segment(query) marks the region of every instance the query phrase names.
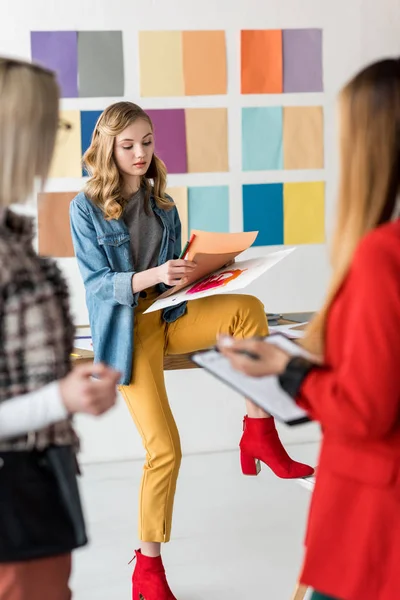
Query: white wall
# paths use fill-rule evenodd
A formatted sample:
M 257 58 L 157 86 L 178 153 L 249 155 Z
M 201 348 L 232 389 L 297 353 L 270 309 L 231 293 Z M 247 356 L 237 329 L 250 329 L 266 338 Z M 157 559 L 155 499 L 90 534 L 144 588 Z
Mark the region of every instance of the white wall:
M 227 31 L 229 96 L 167 99 L 147 99 L 141 104 L 146 108 L 227 106 L 229 110 L 229 133 L 230 173 L 173 175 L 169 180 L 170 185 L 200 185 L 225 184 L 230 186 L 232 230 L 240 230 L 242 224 L 241 203 L 241 184 L 252 182 L 320 180 L 321 172 L 272 174 L 264 173 L 241 173 L 241 106 L 283 104 L 324 104 L 325 110 L 326 168 L 322 175 L 327 181 L 327 228 L 331 229 L 337 178 L 337 165 L 335 139 L 335 97 L 342 84 L 358 69 L 369 61 L 391 54 L 400 54 L 400 0 L 251 0 L 113 0 L 70 0 L 66 2 L 50 0 L 1 0 L 0 53 L 30 57 L 30 30 L 81 30 L 122 30 L 124 37 L 126 97 L 139 103 L 137 33 L 142 29 L 223 29 Z M 324 56 L 325 94 L 269 96 L 241 96 L 239 92 L 240 62 L 240 29 L 266 28 L 321 27 L 324 31 Z M 184 451 L 190 452 L 232 448 L 237 446 L 243 409 L 240 398 L 199 371 L 170 373 L 166 375 L 171 402 L 181 429 Z M 321 302 L 329 273 L 326 248 L 322 246 L 302 246 L 278 268 L 256 283 L 249 291 L 259 296 L 269 311 L 302 310 L 316 309 Z M 79 418 L 79 428 L 83 438 L 83 460 L 99 460 L 142 455 L 140 441 L 122 401 L 114 411 L 99 421 Z M 72 306 L 77 323 L 87 323 L 83 289 L 74 259 L 63 259 L 60 263 L 68 278 L 72 293 Z M 102 109 L 120 98 L 64 99 L 63 109 Z M 317 430 L 313 424 L 293 430 L 284 429 L 283 434 L 285 440 L 316 438 Z M 47 190 L 56 191 L 80 189 L 82 180 L 50 180 Z M 250 256 L 270 251 L 257 248 L 249 251 Z

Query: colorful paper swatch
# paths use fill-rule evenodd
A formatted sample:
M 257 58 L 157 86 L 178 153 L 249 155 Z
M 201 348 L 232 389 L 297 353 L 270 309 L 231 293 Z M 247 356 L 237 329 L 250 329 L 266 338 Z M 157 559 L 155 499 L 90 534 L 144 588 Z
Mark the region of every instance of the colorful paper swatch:
M 251 184 L 243 186 L 243 227 L 244 231 L 260 231 L 254 245 L 256 246 L 279 245 L 284 244 L 283 203 L 283 183 L 275 183 L 273 184 Z
M 229 233 L 229 190 L 228 186 L 207 186 L 205 187 L 190 187 L 188 193 L 189 230 L 198 229 L 210 232 L 214 232 Z
M 242 167 L 244 171 L 271 170 L 283 169 L 283 144 L 282 107 L 250 107 L 242 109 Z
M 323 244 L 325 241 L 325 186 L 324 182 L 304 182 L 300 183 L 284 183 L 284 243 L 289 245 L 310 244 Z
M 73 198 L 76 196 L 77 192 L 56 192 L 52 193 L 38 193 L 38 230 L 39 254 L 43 256 L 50 256 L 59 258 L 74 257 L 74 252 L 70 230 L 69 206 Z
M 178 212 L 181 223 L 181 232 L 182 248 L 188 239 L 188 191 L 187 187 L 171 187 L 166 190 L 167 194 L 169 194 L 174 201 Z
M 260 246 L 285 244 L 289 245 L 312 244 L 321 244 L 325 242 L 325 182 L 300 182 L 302 183 L 252 184 L 243 186 L 243 223 L 244 231 L 258 230 L 259 234 L 254 245 Z
M 124 96 L 124 69 L 122 39 L 122 33 L 118 31 L 88 31 L 84 32 L 68 31 L 33 31 L 31 35 L 31 54 L 33 60 L 56 72 L 62 97 L 89 97 Z
M 241 94 L 263 94 L 282 93 L 283 89 L 283 74 L 282 69 L 283 65 L 282 50 L 282 30 L 243 30 L 241 33 Z
M 226 52 L 225 32 L 221 31 L 185 31 L 182 33 L 183 39 L 183 68 L 185 95 L 215 95 L 227 93 L 227 75 Z
M 307 107 L 303 106 L 299 107 L 288 106 L 283 109 L 284 164 L 285 169 L 324 169 L 324 146 L 323 123 L 323 109 L 319 106 Z
M 184 96 L 184 85 L 182 55 L 182 35 L 180 31 L 141 31 L 139 36 L 140 78 L 140 89 L 142 97 L 163 96 Z
M 102 111 L 81 111 L 81 153 L 82 157 L 90 145 L 95 126 L 99 117 L 102 113 Z M 89 173 L 83 168 L 82 175 L 85 176 Z
M 227 109 L 223 108 L 204 109 L 202 108 L 185 109 L 186 121 L 187 151 L 188 173 L 215 172 L 225 172 L 229 170 L 228 151 L 228 132 Z
M 67 122 L 72 127 L 67 130 L 63 129 L 59 129 L 57 136 L 54 154 L 49 174 L 49 178 L 78 178 L 82 176 L 81 159 L 81 129 L 80 112 L 77 110 L 65 110 L 60 112 L 60 118 Z
M 116 97 L 124 95 L 124 65 L 122 39 L 122 31 L 83 31 L 78 33 L 78 70 L 79 92 L 79 97 Z
M 241 93 L 246 94 L 263 94 L 317 92 L 323 91 L 322 34 L 322 29 L 289 29 L 285 30 L 242 30 L 241 35 Z
M 225 172 L 229 171 L 227 110 L 223 108 L 213 109 L 153 109 L 146 111 L 153 123 L 155 135 L 155 147 L 157 155 L 165 162 L 168 173 L 173 174 L 213 172 Z M 88 175 L 82 164 L 82 157 L 90 145 L 96 123 L 102 111 L 67 111 L 61 111 L 61 118 L 73 126 L 69 130 L 59 129 L 54 157 L 49 176 L 55 178 L 77 178 Z
M 139 35 L 140 89 L 142 97 L 157 97 L 195 95 L 205 95 L 226 94 L 227 89 L 226 47 L 225 31 L 141 31 Z
M 288 29 L 283 31 L 283 91 L 286 93 L 319 92 L 323 91 L 322 39 L 322 29 Z
M 63 97 L 78 97 L 78 68 L 77 45 L 77 33 L 74 31 L 35 31 L 31 33 L 31 52 L 32 60 L 56 72 L 62 98 Z
M 187 172 L 187 163 L 186 140 L 187 132 L 185 120 L 185 111 L 182 109 L 172 109 L 170 110 L 150 110 L 146 111 L 150 117 L 154 126 L 155 146 L 156 153 L 165 163 L 169 173 L 183 173 Z

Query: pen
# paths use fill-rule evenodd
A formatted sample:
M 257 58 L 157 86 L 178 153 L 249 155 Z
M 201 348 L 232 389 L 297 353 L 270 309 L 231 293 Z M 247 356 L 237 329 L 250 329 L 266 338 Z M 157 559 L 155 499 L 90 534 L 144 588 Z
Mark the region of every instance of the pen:
M 234 350 L 235 353 L 243 355 L 252 360 L 259 360 L 260 358 L 261 357 L 257 354 L 246 350 L 237 349 L 239 350 Z
M 249 351 L 245 349 L 233 349 L 234 353 L 243 355 L 252 360 L 259 360 L 261 356 L 253 352 Z M 225 342 L 223 345 L 229 348 L 231 344 Z M 220 351 L 217 345 L 213 348 L 218 352 L 220 352 Z
M 180 259 L 184 259 L 188 252 L 189 248 L 196 236 L 195 234 L 191 234 L 190 238 L 185 245 L 179 257 Z

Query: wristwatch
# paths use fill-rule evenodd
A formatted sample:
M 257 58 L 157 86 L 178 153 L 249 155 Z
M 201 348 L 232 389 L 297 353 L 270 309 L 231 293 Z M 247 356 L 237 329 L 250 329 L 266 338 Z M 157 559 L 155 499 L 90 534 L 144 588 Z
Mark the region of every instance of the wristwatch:
M 289 361 L 284 372 L 278 377 L 281 388 L 292 397 L 296 398 L 303 381 L 315 364 L 303 357 L 299 356 L 294 356 Z

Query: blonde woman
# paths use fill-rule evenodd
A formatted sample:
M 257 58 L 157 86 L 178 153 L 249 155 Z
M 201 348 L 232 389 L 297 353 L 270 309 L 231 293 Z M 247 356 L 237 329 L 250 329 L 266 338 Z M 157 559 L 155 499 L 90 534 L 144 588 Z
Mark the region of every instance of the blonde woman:
M 67 288 L 59 270 L 51 260 L 38 257 L 33 248 L 33 226 L 30 219 L 13 212 L 12 206 L 24 202 L 33 191 L 36 176 L 44 183 L 48 172 L 58 125 L 58 90 L 54 73 L 22 61 L 0 58 L 0 410 L 0 600 L 67 600 L 72 598 L 68 583 L 71 569 L 71 550 L 86 543 L 86 537 L 76 480 L 75 448 L 78 442 L 71 423 L 71 414 L 78 412 L 101 414 L 115 403 L 116 383 L 120 374 L 102 365 L 77 368 L 71 373 L 70 354 L 73 343 L 74 331 L 69 312 Z M 91 381 L 92 373 L 100 377 L 98 382 Z
M 140 494 L 139 523 L 139 536 L 142 542 L 133 578 L 133 600 L 139 600 L 140 594 L 147 600 L 171 600 L 175 598 L 167 585 L 160 555 L 160 544 L 170 540 L 174 495 L 181 458 L 179 434 L 170 407 L 164 383 L 163 362 L 164 354 L 180 354 L 212 346 L 219 331 L 241 338 L 257 335 L 264 336 L 269 332 L 262 303 L 254 297 L 242 295 L 226 295 L 210 297 L 149 314 L 143 314 L 160 292 L 183 280 L 196 266 L 189 261 L 179 259 L 181 248 L 181 226 L 176 208 L 171 198 L 166 195 L 166 167 L 154 152 L 154 133 L 150 118 L 141 108 L 129 102 L 120 102 L 107 108 L 97 122 L 90 147 L 83 158 L 91 177 L 83 192 L 71 204 L 71 227 L 76 254 L 85 285 L 96 360 L 102 360 L 121 371 L 121 390 L 143 441 L 147 454 Z M 314 473 L 311 467 L 292 461 L 281 444 L 272 418 L 249 403 L 241 447 L 243 473 L 257 475 L 256 459 L 262 460 L 279 476 L 284 478 L 305 477 Z
M 310 327 L 305 344 L 316 356 L 323 357 L 323 367 L 301 359 L 289 359 L 286 354 L 270 345 L 252 341 L 234 342 L 232 348 L 222 349 L 236 368 L 254 376 L 277 374 L 284 389 L 323 426 L 324 437 L 308 526 L 306 555 L 302 582 L 317 589 L 314 600 L 393 600 L 399 597 L 400 573 L 398 562 L 400 551 L 400 227 L 399 212 L 400 174 L 400 59 L 380 61 L 361 71 L 343 90 L 340 97 L 341 121 L 341 178 L 337 227 L 332 250 L 333 275 L 325 306 Z M 260 355 L 259 360 L 252 361 L 234 352 L 238 349 L 246 349 Z

